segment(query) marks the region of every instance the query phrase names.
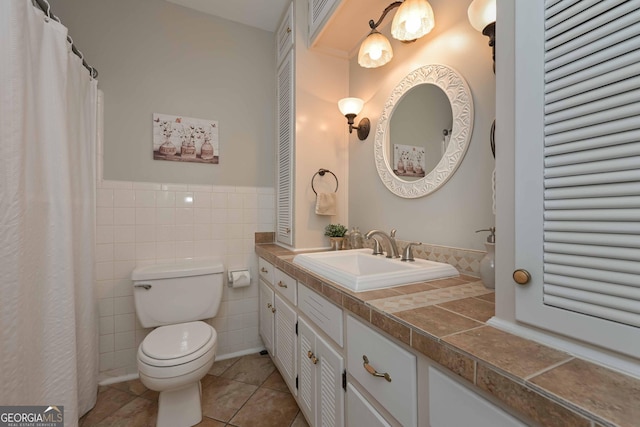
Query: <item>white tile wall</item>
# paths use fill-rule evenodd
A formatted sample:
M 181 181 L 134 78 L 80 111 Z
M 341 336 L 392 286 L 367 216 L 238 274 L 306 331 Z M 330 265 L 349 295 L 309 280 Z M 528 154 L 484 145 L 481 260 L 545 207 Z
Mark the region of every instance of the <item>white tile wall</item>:
M 263 346 L 258 331 L 258 310 L 257 261 L 254 251 L 254 233 L 258 231 L 274 232 L 275 214 L 274 188 L 163 184 L 98 180 L 96 205 L 97 209 L 96 258 L 96 287 L 99 299 L 100 361 L 101 379 L 136 373 L 136 348 L 150 330 L 142 328 L 136 317 L 130 276 L 133 269 L 138 266 L 198 257 L 221 256 L 227 269 L 250 268 L 253 281 L 249 287 L 240 289 L 225 288 L 219 314 L 209 321 L 218 331 L 218 355 L 229 354 Z

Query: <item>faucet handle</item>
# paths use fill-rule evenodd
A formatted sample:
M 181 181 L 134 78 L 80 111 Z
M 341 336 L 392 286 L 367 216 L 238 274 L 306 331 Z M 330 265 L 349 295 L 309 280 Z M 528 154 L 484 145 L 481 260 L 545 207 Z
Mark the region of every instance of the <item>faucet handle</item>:
M 413 250 L 412 247 L 416 245 L 420 245 L 423 243 L 419 242 L 412 242 L 408 243 L 403 252 L 403 254 L 401 258 L 401 261 L 409 261 L 411 262 L 415 261 L 413 254 Z
M 382 255 L 384 254 L 379 240 L 373 237 L 371 237 L 374 243 L 374 247 L 372 255 Z
M 392 238 L 396 238 L 395 237 L 397 231 L 396 229 L 392 229 L 390 232 L 389 236 Z

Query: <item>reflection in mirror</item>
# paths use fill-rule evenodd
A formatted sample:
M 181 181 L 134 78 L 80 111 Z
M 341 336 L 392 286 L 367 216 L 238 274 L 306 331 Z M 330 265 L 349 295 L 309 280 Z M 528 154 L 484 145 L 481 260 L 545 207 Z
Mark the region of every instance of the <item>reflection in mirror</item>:
M 423 178 L 436 167 L 444 154 L 450 137 L 452 126 L 452 112 L 448 97 L 440 87 L 430 84 L 422 84 L 414 87 L 404 95 L 393 111 L 389 126 L 389 141 L 386 149 L 393 155 L 389 156 L 394 174 L 406 181 L 414 181 Z
M 460 165 L 468 148 L 471 136 L 473 123 L 473 102 L 470 89 L 462 76 L 456 70 L 444 65 L 426 65 L 411 72 L 399 82 L 385 103 L 377 125 L 374 148 L 374 157 L 377 171 L 384 185 L 393 193 L 401 197 L 414 198 L 425 196 L 437 190 L 450 179 Z

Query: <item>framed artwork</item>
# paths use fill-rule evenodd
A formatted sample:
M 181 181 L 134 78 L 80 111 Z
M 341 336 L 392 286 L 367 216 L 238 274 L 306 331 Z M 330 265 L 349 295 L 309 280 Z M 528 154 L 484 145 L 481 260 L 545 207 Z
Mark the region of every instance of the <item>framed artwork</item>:
M 219 158 L 218 121 L 154 113 L 153 118 L 153 159 L 158 160 L 202 163 L 219 164 Z

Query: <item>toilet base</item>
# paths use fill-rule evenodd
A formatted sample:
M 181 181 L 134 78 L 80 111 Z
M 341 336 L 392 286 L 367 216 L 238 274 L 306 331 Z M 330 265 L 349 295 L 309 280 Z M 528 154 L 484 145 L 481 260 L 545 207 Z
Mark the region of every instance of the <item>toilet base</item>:
M 158 408 L 157 427 L 189 427 L 195 425 L 202 421 L 201 396 L 201 383 L 198 381 L 176 390 L 161 391 L 159 395 Z

